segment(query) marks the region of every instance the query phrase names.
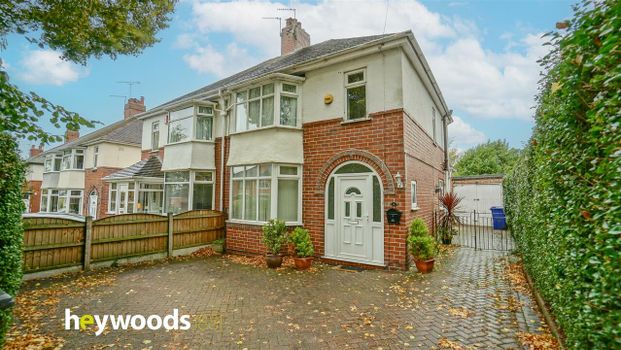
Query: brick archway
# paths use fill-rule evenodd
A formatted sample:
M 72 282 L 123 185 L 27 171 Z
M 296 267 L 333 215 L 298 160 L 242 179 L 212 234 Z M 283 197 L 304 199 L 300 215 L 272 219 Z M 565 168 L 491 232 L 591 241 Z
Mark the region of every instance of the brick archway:
M 386 165 L 380 158 L 369 152 L 355 149 L 350 149 L 338 153 L 332 156 L 321 169 L 315 185 L 315 193 L 318 194 L 323 195 L 325 191 L 325 185 L 329 177 L 336 167 L 345 162 L 352 161 L 358 161 L 366 164 L 373 168 L 380 177 L 384 186 L 384 194 L 395 194 L 393 177 L 389 169 Z

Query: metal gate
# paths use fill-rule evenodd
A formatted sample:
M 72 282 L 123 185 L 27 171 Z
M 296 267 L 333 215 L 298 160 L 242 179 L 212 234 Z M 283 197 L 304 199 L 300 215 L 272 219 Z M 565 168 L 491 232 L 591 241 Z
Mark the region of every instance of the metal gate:
M 491 213 L 482 213 L 475 211 L 470 212 L 459 212 L 457 215 L 459 219 L 459 223 L 453 227 L 455 234 L 452 239 L 452 244 L 468 247 L 480 250 L 487 250 L 510 251 L 514 250 L 515 246 L 511 232 L 507 230 L 494 229 L 493 220 Z M 438 234 L 439 211 L 434 213 L 434 230 L 437 240 L 441 242 L 441 238 Z

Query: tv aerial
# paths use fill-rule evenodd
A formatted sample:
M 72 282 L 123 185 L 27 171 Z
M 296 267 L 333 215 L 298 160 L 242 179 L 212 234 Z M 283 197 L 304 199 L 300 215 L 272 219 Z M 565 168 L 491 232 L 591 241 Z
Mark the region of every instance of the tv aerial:
M 128 85 L 129 93 L 128 97 L 130 98 L 134 95 L 132 95 L 133 86 L 135 85 L 139 85 L 140 83 L 140 81 L 117 81 L 117 83 L 122 84 L 126 84 Z

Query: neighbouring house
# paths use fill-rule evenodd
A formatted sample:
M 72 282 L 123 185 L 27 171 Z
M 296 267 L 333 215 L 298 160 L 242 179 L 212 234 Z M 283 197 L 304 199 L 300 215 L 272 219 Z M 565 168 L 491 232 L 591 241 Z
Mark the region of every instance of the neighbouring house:
M 215 209 L 227 212 L 226 243 L 228 251 L 249 254 L 265 253 L 261 240 L 263 223 L 273 218 L 284 219 L 289 226 L 304 226 L 310 231 L 317 256 L 328 262 L 403 269 L 407 267 L 407 227 L 413 218 L 420 217 L 431 223 L 433 210 L 437 207 L 437 195 L 447 183 L 447 125 L 452 122 L 451 114 L 418 43 L 411 32 L 329 40 L 315 45 L 296 19 L 288 18 L 281 34 L 281 55 L 168 102 L 137 116 L 142 122 L 142 161 L 104 178 L 110 185 L 108 199 L 117 213 L 139 211 L 174 213 L 195 209 Z M 388 222 L 388 210 L 402 214 L 398 222 Z
M 144 99 L 129 98 L 125 105 L 124 119 L 80 137 L 78 131 L 67 130 L 63 144 L 31 157 L 27 160 L 29 177 L 26 187 L 34 189 L 36 182 L 40 181 L 40 201 L 31 195 L 30 213 L 63 213 L 90 216 L 97 218 L 105 217 L 109 213 L 108 198 L 108 183 L 102 180 L 106 176 L 130 165 L 141 159 L 141 147 L 142 121 L 134 116 L 145 111 Z M 38 202 L 38 207 L 32 204 Z
M 456 176 L 452 177 L 452 186 L 455 193 L 462 198 L 460 206 L 460 212 L 467 213 L 472 213 L 476 211 L 479 214 L 491 214 L 490 207 L 503 207 L 503 180 L 504 176 L 501 174 L 491 174 L 489 175 Z
M 26 161 L 26 172 L 25 176 L 26 180 L 22 191 L 25 208 L 25 213 L 34 213 L 39 212 L 40 204 L 42 179 L 43 177 L 44 161 L 45 157 L 43 154 L 43 146 L 36 147 L 32 145 L 29 151 L 29 157 Z

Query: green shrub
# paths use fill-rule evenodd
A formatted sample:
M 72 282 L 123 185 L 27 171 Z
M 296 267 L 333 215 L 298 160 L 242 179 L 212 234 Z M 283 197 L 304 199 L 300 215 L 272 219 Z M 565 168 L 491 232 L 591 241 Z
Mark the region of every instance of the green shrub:
M 21 190 L 24 180 L 24 164 L 19 157 L 17 144 L 10 135 L 0 132 L 0 180 L 0 288 L 14 297 L 19 289 L 22 277 L 22 249 L 23 231 L 21 217 L 24 207 L 22 199 Z M 11 310 L 0 311 L 0 348 L 4 342 L 4 335 L 11 322 Z
M 566 31 L 550 34 L 552 53 L 541 61 L 548 73 L 542 82 L 531 143 L 504 181 L 505 207 L 509 226 L 514 235 L 525 266 L 565 334 L 568 347 L 574 349 L 604 349 L 621 348 L 621 115 L 621 61 L 619 54 L 621 39 L 621 4 L 617 1 L 586 1 L 576 6 L 574 19 L 558 27 L 569 26 Z
M 411 222 L 409 230 L 409 234 L 413 236 L 425 236 L 429 235 L 429 231 L 426 224 L 422 219 L 418 218 L 416 218 Z
M 267 248 L 269 253 L 276 255 L 280 253 L 281 248 L 287 241 L 287 231 L 286 226 L 284 221 L 275 219 L 272 219 L 263 226 L 263 240 L 262 238 L 263 243 Z
M 434 258 L 436 254 L 437 250 L 437 246 L 435 240 L 430 235 L 424 236 L 418 236 L 410 235 L 408 238 L 408 245 L 411 253 L 415 260 L 421 261 L 425 261 Z
M 221 238 L 223 239 L 217 239 L 211 242 L 213 244 L 220 245 L 224 245 L 225 243 L 225 239 Z
M 297 226 L 291 234 L 289 238 L 292 243 L 294 244 L 297 257 L 310 257 L 314 255 L 314 250 L 312 242 L 308 230 Z

